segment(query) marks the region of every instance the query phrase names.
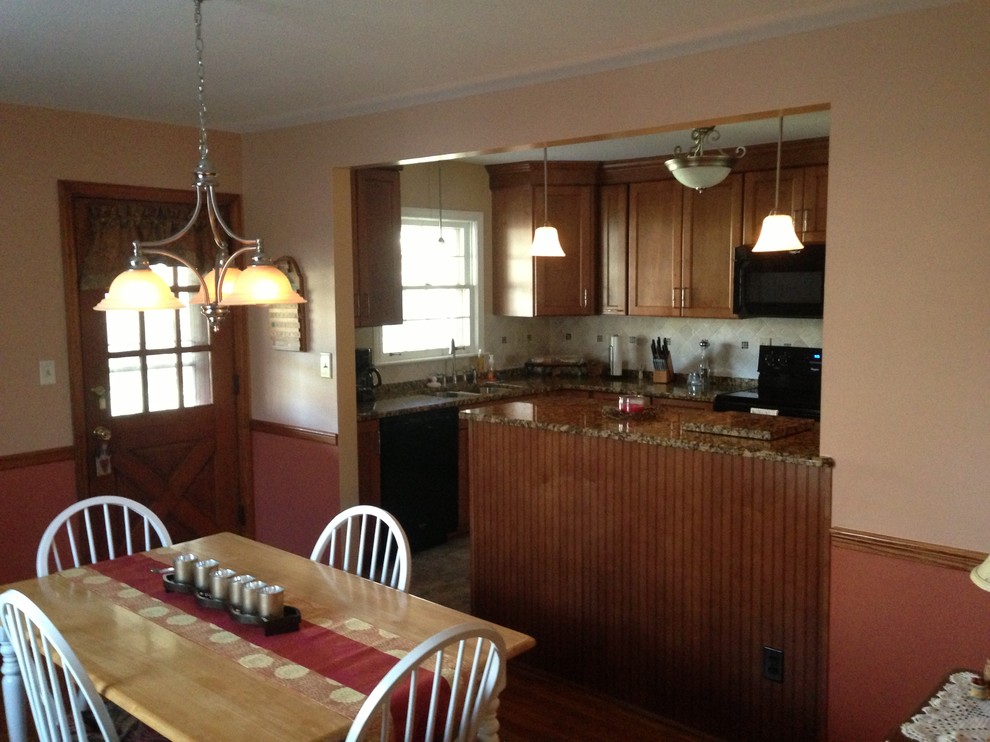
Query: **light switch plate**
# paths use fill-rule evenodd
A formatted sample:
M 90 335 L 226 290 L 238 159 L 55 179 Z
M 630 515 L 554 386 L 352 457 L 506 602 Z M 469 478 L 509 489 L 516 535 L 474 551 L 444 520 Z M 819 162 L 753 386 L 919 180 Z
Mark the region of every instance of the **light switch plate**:
M 327 352 L 328 353 L 320 353 L 320 376 L 323 378 L 332 378 L 332 354 Z
M 55 376 L 55 368 L 54 361 L 50 360 L 39 361 L 39 381 L 40 385 L 54 385 L 56 381 Z

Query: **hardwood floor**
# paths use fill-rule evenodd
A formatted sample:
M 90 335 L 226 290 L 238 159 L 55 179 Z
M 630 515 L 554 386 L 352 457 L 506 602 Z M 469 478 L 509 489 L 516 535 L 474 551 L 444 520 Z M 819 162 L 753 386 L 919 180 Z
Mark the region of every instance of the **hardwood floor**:
M 622 740 L 626 742 L 717 742 L 714 738 L 700 734 L 526 665 L 524 656 L 509 662 L 507 686 L 500 697 L 499 717 L 502 742 L 589 742 Z M 461 538 L 413 555 L 411 590 L 413 594 L 470 613 L 469 570 L 469 539 Z

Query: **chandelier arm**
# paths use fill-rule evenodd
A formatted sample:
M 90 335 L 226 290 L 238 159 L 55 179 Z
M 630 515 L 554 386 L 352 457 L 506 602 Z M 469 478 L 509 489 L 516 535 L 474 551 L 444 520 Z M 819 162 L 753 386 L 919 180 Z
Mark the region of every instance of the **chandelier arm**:
M 261 240 L 257 238 L 251 239 L 242 237 L 237 234 L 227 225 L 222 216 L 216 202 L 214 186 L 212 184 L 204 185 L 207 195 L 207 211 L 210 217 L 211 223 L 216 238 L 216 228 L 214 224 L 214 219 L 227 236 L 239 244 L 249 247 L 261 248 Z
M 177 232 L 170 236 L 160 240 L 148 241 L 134 241 L 135 250 L 149 248 L 156 248 L 165 246 L 174 243 L 180 239 L 191 230 L 197 220 L 202 207 L 202 195 L 200 189 L 196 188 L 196 194 L 197 200 L 192 214 L 186 225 Z

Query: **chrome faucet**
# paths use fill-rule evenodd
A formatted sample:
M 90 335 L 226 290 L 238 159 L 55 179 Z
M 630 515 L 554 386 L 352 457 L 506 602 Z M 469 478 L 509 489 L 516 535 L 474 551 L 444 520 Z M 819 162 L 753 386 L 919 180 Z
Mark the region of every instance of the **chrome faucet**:
M 457 382 L 456 353 L 455 341 L 452 337 L 450 344 L 451 370 L 451 378 L 454 384 L 458 383 Z

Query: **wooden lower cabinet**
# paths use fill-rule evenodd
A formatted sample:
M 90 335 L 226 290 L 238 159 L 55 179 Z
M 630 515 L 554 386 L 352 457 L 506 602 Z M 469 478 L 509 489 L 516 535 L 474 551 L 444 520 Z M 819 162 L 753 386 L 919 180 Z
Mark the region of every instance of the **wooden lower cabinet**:
M 358 478 L 359 504 L 381 506 L 381 467 L 379 429 L 379 425 L 377 420 L 358 421 L 357 429 L 358 443 Z
M 823 740 L 826 695 L 828 563 L 831 469 L 814 466 L 473 421 L 469 423 L 472 573 L 472 614 L 533 635 L 538 643 L 525 660 L 548 671 L 706 733 L 733 740 Z M 763 676 L 764 646 L 783 652 L 783 680 L 778 683 Z

